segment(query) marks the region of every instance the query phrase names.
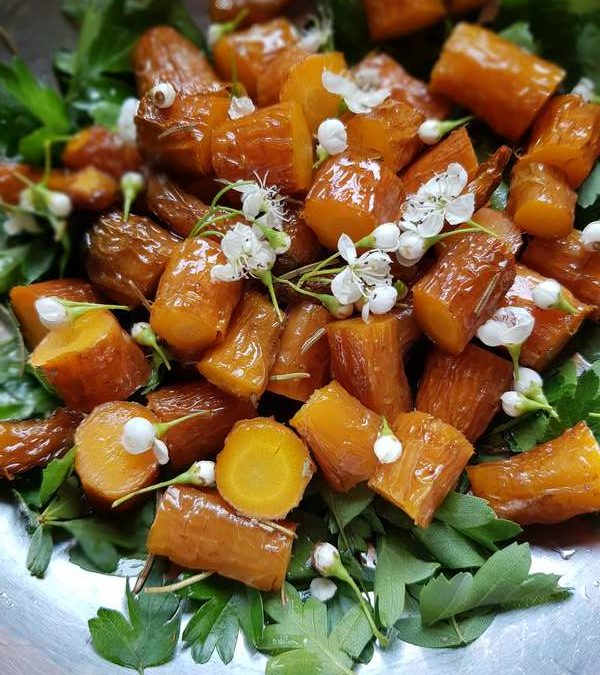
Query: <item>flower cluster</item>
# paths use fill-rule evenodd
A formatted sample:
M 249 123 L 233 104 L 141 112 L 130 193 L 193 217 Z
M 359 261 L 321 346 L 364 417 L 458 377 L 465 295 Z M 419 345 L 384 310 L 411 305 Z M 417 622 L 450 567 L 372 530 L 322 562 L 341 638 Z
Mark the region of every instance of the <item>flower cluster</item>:
M 376 107 L 382 104 L 390 95 L 390 90 L 383 88 L 378 89 L 365 86 L 348 76 L 339 74 L 325 69 L 322 74 L 322 83 L 324 88 L 329 92 L 333 94 L 338 95 L 343 99 L 344 104 L 347 109 L 356 114 L 368 114 Z
M 333 49 L 333 22 L 331 13 L 323 11 L 318 15 L 312 15 L 308 17 L 307 26 L 301 29 L 299 37 L 298 46 L 308 52 L 315 53 L 321 50 Z
M 505 413 L 512 417 L 518 417 L 529 412 L 536 412 L 542 410 L 547 411 L 554 417 L 558 416 L 549 403 L 543 391 L 543 381 L 540 375 L 533 369 L 522 367 L 518 367 L 513 384 L 513 390 L 505 392 L 501 397 L 502 407 Z
M 477 336 L 485 345 L 492 347 L 504 346 L 510 354 L 513 361 L 515 375 L 515 379 L 518 379 L 519 366 L 518 361 L 522 345 L 530 336 L 533 331 L 535 320 L 531 312 L 524 308 L 516 307 L 502 307 L 495 312 L 493 316 L 478 329 Z

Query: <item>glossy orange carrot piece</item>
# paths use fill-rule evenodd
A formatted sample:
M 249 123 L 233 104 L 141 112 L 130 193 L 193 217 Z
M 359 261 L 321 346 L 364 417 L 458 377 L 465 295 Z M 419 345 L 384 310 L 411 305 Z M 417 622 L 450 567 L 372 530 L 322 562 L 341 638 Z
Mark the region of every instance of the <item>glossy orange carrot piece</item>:
M 367 407 L 377 413 L 385 416 L 389 420 L 395 419 L 398 414 L 412 409 L 412 393 L 404 370 L 402 346 L 400 336 L 400 322 L 394 315 L 371 316 L 367 323 L 360 318 L 331 322 L 326 329 L 330 351 L 332 376 L 351 394 Z
M 89 166 L 73 172 L 60 170 L 51 171 L 48 178 L 47 187 L 51 190 L 64 191 L 71 199 L 74 208 L 80 210 L 102 211 L 114 205 L 119 200 L 121 195 L 119 185 L 113 176 L 93 166 Z
M 176 233 L 183 237 L 187 237 L 195 225 L 208 211 L 208 206 L 200 199 L 184 190 L 180 185 L 164 174 L 152 174 L 147 178 L 145 199 L 147 206 L 158 219 Z
M 473 193 L 475 198 L 475 208 L 479 209 L 487 205 L 493 193 L 501 182 L 503 173 L 512 155 L 512 151 L 510 147 L 503 145 L 498 148 L 488 159 L 481 163 L 477 169 L 476 173 L 468 185 L 465 191 Z
M 60 408 L 50 416 L 44 419 L 36 419 L 24 421 L 10 421 L 0 422 L 0 476 L 11 479 L 16 475 L 32 469 L 46 466 L 50 461 L 63 455 L 72 447 L 75 431 L 82 417 L 79 413 Z
M 447 495 L 455 486 L 467 462 L 473 453 L 473 447 L 461 432 L 450 425 L 424 412 L 401 413 L 392 424 L 393 432 L 403 445 L 403 452 L 399 459 L 392 463 L 378 464 L 368 484 L 377 493 L 400 508 L 420 527 L 427 527 L 433 519 L 435 512 Z
M 83 302 L 101 302 L 100 297 L 90 283 L 80 279 L 64 278 L 35 283 L 25 286 L 14 286 L 10 291 L 10 299 L 12 310 L 17 318 L 27 347 L 31 350 L 48 334 L 49 330 L 40 322 L 38 314 L 35 308 L 35 303 L 38 298 L 45 297 L 56 297 L 67 300 Z
M 562 292 L 565 298 L 576 310 L 576 314 L 570 314 L 556 309 L 542 309 L 536 306 L 533 300 L 533 289 L 548 278 L 522 265 L 517 265 L 514 283 L 508 291 L 503 306 L 527 308 L 534 316 L 535 322 L 532 334 L 522 346 L 519 360 L 521 364 L 538 370 L 544 370 L 562 350 L 570 339 L 579 329 L 583 321 L 590 313 L 593 308 L 581 302 L 565 287 Z
M 259 417 L 254 419 L 237 422 L 226 438 L 224 447 L 217 457 L 215 471 L 217 489 L 222 497 L 241 514 L 259 519 L 280 520 L 286 517 L 291 509 L 298 505 L 315 470 L 306 444 L 289 428 L 270 418 Z
M 149 553 L 166 557 L 183 568 L 217 572 L 222 576 L 236 580 L 263 591 L 279 590 L 284 582 L 291 556 L 293 537 L 240 515 L 213 490 L 202 490 L 186 486 L 170 486 L 163 495 L 148 537 L 147 546 Z M 283 522 L 286 529 L 295 529 L 294 523 Z
M 39 180 L 39 174 L 34 168 L 24 164 L 13 162 L 0 162 L 0 199 L 9 204 L 18 204 L 20 193 L 26 188 L 26 184 L 20 176 L 33 181 Z
M 403 103 L 392 100 L 388 100 L 368 114 L 355 115 L 349 119 L 346 125 L 349 145 L 354 148 L 365 148 L 378 151 L 381 155 L 386 165 L 395 173 L 405 167 L 416 156 L 423 146 L 418 135 L 419 127 L 425 118 L 422 114 Z
M 325 52 L 321 54 L 311 54 L 291 67 L 288 77 L 281 90 L 280 101 L 296 101 L 301 107 L 305 115 L 311 133 L 315 133 L 320 123 L 327 118 L 337 116 L 341 99 L 338 95 L 332 94 L 325 89 L 322 83 L 322 76 L 324 69 L 336 73 L 342 73 L 346 68 L 346 62 L 342 52 Z
M 124 142 L 118 134 L 100 125 L 93 125 L 83 129 L 72 136 L 65 146 L 61 158 L 64 165 L 68 168 L 74 170 L 82 169 L 88 166 L 93 166 L 117 179 L 126 171 L 138 171 L 141 165 L 141 157 L 135 144 Z
M 600 108 L 597 104 L 587 103 L 578 95 L 569 94 L 555 97 L 548 102 L 534 124 L 524 161 L 543 162 L 563 171 L 573 188 L 578 188 L 587 177 L 600 153 Z
M 365 7 L 370 35 L 376 42 L 396 38 L 409 34 L 436 23 L 447 15 L 443 0 L 401 0 L 391 3 L 384 0 L 365 0 Z
M 278 353 L 270 373 L 270 379 L 267 390 L 294 400 L 306 401 L 315 389 L 322 387 L 329 381 L 329 349 L 326 333 L 326 327 L 334 317 L 322 306 L 306 301 L 300 301 L 292 306 L 288 311 Z M 307 373 L 309 378 L 282 380 L 277 378 L 294 373 Z
M 508 206 L 508 211 L 516 225 L 529 234 L 539 237 L 553 239 L 565 237 L 573 230 L 577 195 L 570 187 L 565 175 L 559 170 L 538 162 L 519 162 L 512 171 Z
M 183 358 L 192 359 L 199 358 L 205 349 L 219 340 L 226 333 L 231 317 L 242 294 L 242 282 L 224 282 L 211 280 L 211 269 L 216 265 L 226 263 L 219 244 L 198 236 L 180 243 L 171 257 L 160 280 L 155 300 L 152 306 L 150 323 L 155 331 Z
M 600 511 L 600 449 L 594 436 L 585 422 L 581 422 L 557 438 L 529 451 L 505 460 L 484 463 L 466 468 L 474 494 L 487 500 L 499 517 L 509 519 L 524 525 L 535 523 L 551 524 L 561 522 L 580 514 Z
M 373 450 L 373 446 L 381 426 L 382 418 L 364 406 L 338 383 L 334 381 L 323 388 L 316 390 L 289 422 L 307 443 L 325 479 L 335 491 L 346 492 L 359 483 L 368 480 L 377 465 L 377 460 Z
M 147 394 L 148 406 L 161 422 L 167 422 L 201 410 L 210 411 L 208 415 L 196 417 L 171 428 L 163 438 L 169 449 L 170 462 L 175 470 L 184 470 L 198 460 L 211 458 L 221 449 L 227 435 L 236 421 L 253 418 L 256 414 L 256 408 L 250 400 L 234 397 L 221 391 L 207 381 L 193 381 L 165 386 Z
M 523 239 L 521 231 L 505 213 L 492 208 L 484 207 L 475 212 L 473 216 L 474 221 L 497 234 L 498 236 L 514 255 L 517 255 L 523 244 Z M 453 238 L 448 238 L 451 243 Z
M 571 291 L 579 300 L 593 306 L 597 309 L 600 305 L 600 253 L 587 251 L 581 243 L 581 233 L 576 230 L 563 239 L 555 240 L 548 240 L 537 238 L 531 240 L 522 258 L 521 262 L 544 276 L 552 278 L 558 281 Z
M 297 32 L 293 25 L 285 18 L 277 18 L 267 22 L 254 25 L 246 30 L 238 31 L 220 38 L 213 47 L 213 56 L 217 71 L 223 79 L 230 81 L 234 79 L 234 74 L 239 82 L 243 85 L 249 96 L 254 98 L 256 94 L 258 77 L 271 60 L 275 58 L 283 48 L 290 46 L 298 41 Z
M 500 238 L 495 238 L 483 233 L 472 233 L 450 238 L 455 240 L 434 267 L 412 287 L 416 321 L 425 334 L 444 352 L 453 355 L 460 354 L 482 324 L 491 316 L 514 280 L 515 272 L 514 255 L 510 248 L 510 243 Z
M 468 133 L 464 126 L 454 131 L 435 146 L 425 152 L 402 173 L 401 179 L 405 189 L 409 194 L 415 193 L 418 188 L 436 175 L 445 171 L 451 163 L 458 163 L 466 170 L 470 181 L 476 176 L 478 169 L 478 161 Z
M 354 67 L 353 72 L 358 81 L 367 85 L 381 87 L 389 89 L 391 98 L 404 103 L 420 112 L 426 117 L 436 118 L 440 119 L 446 117 L 450 111 L 452 105 L 448 99 L 441 95 L 432 93 L 425 82 L 413 77 L 397 62 L 386 53 L 373 52 L 368 55 Z
M 242 299 L 237 308 L 227 332 L 220 342 L 206 352 L 197 365 L 199 372 L 221 390 L 235 396 L 258 399 L 264 392 L 269 382 L 269 374 L 278 351 L 281 332 L 283 327 L 271 302 L 265 295 L 250 290 Z
M 246 12 L 241 25 L 250 25 L 254 23 L 263 22 L 273 18 L 280 14 L 290 2 L 290 0 L 210 0 L 209 5 L 210 17 L 213 22 L 225 22 L 230 21 L 239 16 L 240 12 L 244 11 Z
M 212 139 L 212 160 L 215 173 L 220 178 L 230 181 L 246 179 L 253 180 L 257 175 L 262 178 L 268 175 L 270 180 L 283 191 L 289 193 L 306 192 L 312 183 L 313 145 L 312 136 L 300 105 L 292 100 L 262 109 L 242 118 L 225 122 L 215 129 Z
M 452 31 L 432 72 L 430 84 L 432 91 L 446 95 L 459 104 L 471 110 L 485 121 L 498 134 L 514 141 L 520 138 L 531 124 L 540 110 L 566 75 L 563 69 L 528 52 L 493 32 L 473 24 L 459 23 Z
M 319 169 L 305 203 L 305 219 L 323 245 L 331 249 L 335 249 L 340 235 L 345 232 L 355 241 L 369 234 L 377 225 L 398 219 L 405 196 L 403 185 L 398 177 L 369 152 L 351 150 L 331 158 Z
M 434 348 L 427 357 L 424 373 L 420 381 L 415 405 L 416 409 L 428 413 L 453 426 L 464 434 L 473 444 L 485 430 L 500 407 L 500 396 L 512 387 L 513 369 L 511 362 L 470 343 L 458 356 L 448 355 Z
M 282 90 L 293 67 L 308 57 L 311 54 L 296 44 L 293 44 L 284 48 L 278 52 L 277 57 L 268 62 L 258 75 L 256 87 L 257 91 L 256 95 L 256 99 L 260 107 L 263 107 L 279 103 Z
M 97 509 L 110 509 L 113 501 L 153 483 L 158 478 L 158 463 L 152 450 L 136 455 L 128 453 L 123 446 L 122 437 L 125 424 L 134 417 L 141 417 L 154 423 L 158 421 L 152 412 L 137 403 L 116 401 L 104 403 L 95 408 L 78 427 L 75 436 L 76 453 L 75 458 L 75 468 L 87 497 Z
M 164 82 L 170 83 L 178 93 L 195 94 L 219 89 L 223 86 L 205 55 L 201 50 L 172 27 L 166 26 L 155 26 L 144 33 L 137 43 L 133 55 L 133 64 L 139 98 L 143 97 L 154 85 Z
M 446 6 L 449 14 L 454 15 L 463 14 L 479 8 L 486 4 L 486 0 L 446 0 Z
M 414 308 L 411 301 L 407 301 L 396 305 L 390 312 L 396 317 L 398 324 L 400 350 L 404 358 L 411 346 L 421 337 L 422 333 L 414 317 Z
M 151 219 L 130 214 L 128 220 L 124 221 L 122 213 L 115 211 L 99 218 L 87 234 L 85 244 L 86 268 L 91 281 L 109 298 L 115 302 L 135 306 L 143 304 L 144 300 L 153 297 L 160 278 L 179 240 L 176 236 L 157 225 Z
M 88 412 L 101 403 L 126 399 L 147 382 L 150 371 L 143 352 L 127 333 L 123 330 L 114 316 L 106 310 L 94 310 L 81 315 L 68 326 L 51 332 L 37 345 L 30 357 L 31 365 L 42 370 L 44 375 L 70 409 Z
M 170 107 L 158 108 L 149 94 L 141 99 L 136 118 L 138 145 L 149 163 L 167 171 L 194 176 L 200 176 L 212 173 L 211 148 L 211 137 L 214 130 L 228 118 L 229 99 L 227 95 L 216 94 L 178 94 Z

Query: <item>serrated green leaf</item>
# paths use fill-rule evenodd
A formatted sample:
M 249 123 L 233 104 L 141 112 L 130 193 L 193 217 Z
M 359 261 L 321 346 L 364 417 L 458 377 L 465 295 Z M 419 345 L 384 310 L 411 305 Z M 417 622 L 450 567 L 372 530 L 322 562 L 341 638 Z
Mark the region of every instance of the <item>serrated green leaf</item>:
M 420 596 L 420 607 L 422 622 L 428 626 L 466 611 L 473 581 L 473 575 L 462 572 L 448 578 L 442 574 L 431 580 L 422 590 Z
M 75 457 L 75 448 L 71 448 L 63 457 L 54 459 L 46 466 L 42 472 L 42 481 L 39 494 L 41 504 L 45 504 L 57 491 L 64 482 L 70 475 L 73 468 Z
M 341 529 L 345 528 L 351 521 L 362 513 L 367 508 L 374 498 L 374 494 L 365 484 L 360 484 L 346 493 L 341 493 L 335 492 L 326 486 L 323 490 L 323 496 L 338 526 Z
M 481 566 L 485 562 L 485 558 L 471 541 L 465 536 L 445 523 L 434 521 L 428 528 L 415 530 L 414 534 L 418 541 L 425 547 L 435 560 L 439 561 L 443 566 L 452 569 L 467 569 Z
M 43 577 L 46 571 L 52 555 L 53 547 L 53 540 L 51 535 L 47 528 L 39 524 L 31 538 L 26 561 L 27 568 L 32 576 Z
M 450 492 L 435 514 L 435 518 L 457 529 L 472 528 L 484 525 L 496 518 L 496 514 L 485 500 L 471 495 L 462 494 L 455 492 Z

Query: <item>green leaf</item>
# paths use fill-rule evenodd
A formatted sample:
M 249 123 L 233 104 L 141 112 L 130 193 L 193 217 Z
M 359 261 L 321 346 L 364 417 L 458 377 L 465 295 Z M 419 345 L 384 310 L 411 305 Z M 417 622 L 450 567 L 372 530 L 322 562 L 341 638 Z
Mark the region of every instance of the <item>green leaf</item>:
M 237 614 L 239 623 L 244 635 L 251 645 L 257 648 L 262 638 L 264 623 L 264 611 L 262 595 L 259 591 L 247 586 L 244 593 L 239 593 L 239 601 L 237 607 Z
M 99 609 L 96 617 L 89 620 L 88 624 L 94 648 L 100 656 L 111 662 L 143 673 L 145 668 L 159 665 L 169 662 L 173 658 L 179 634 L 181 617 L 179 600 L 174 594 L 147 594 L 143 592 L 134 597 L 127 582 L 126 595 L 128 617 L 115 610 L 103 608 Z M 153 572 L 147 582 L 150 586 L 160 583 L 159 575 Z
M 55 525 L 59 521 L 78 518 L 84 513 L 85 509 L 83 499 L 83 495 L 76 478 L 71 477 L 62 484 L 54 497 L 45 508 L 41 515 L 43 522 Z
M 493 209 L 502 211 L 506 209 L 508 202 L 508 198 L 509 188 L 508 184 L 504 179 L 501 182 L 493 193 L 490 199 L 490 205 Z
M 447 619 L 463 612 L 469 608 L 469 600 L 473 579 L 472 574 L 461 572 L 450 578 L 440 575 L 430 581 L 422 590 L 420 596 L 420 606 L 422 622 L 426 625 L 431 625 L 443 619 Z
M 329 487 L 325 487 L 322 494 L 334 518 L 337 525 L 340 529 L 344 529 L 351 521 L 362 513 L 367 508 L 374 498 L 374 494 L 365 484 L 360 484 L 345 494 L 332 491 Z
M 326 0 L 324 4 L 333 21 L 334 35 L 334 42 L 337 49 L 343 51 L 350 62 L 360 59 L 369 48 L 370 40 L 367 24 L 365 8 L 362 0 Z
M 531 32 L 530 24 L 526 21 L 519 21 L 510 25 L 499 33 L 502 37 L 510 41 L 529 52 L 537 53 L 538 49 L 535 39 Z
M 39 524 L 32 535 L 26 561 L 26 565 L 31 575 L 38 577 L 43 577 L 50 561 L 53 549 L 53 540 L 51 535 L 47 528 Z
M 427 549 L 434 559 L 438 560 L 443 566 L 452 569 L 466 569 L 480 566 L 485 562 L 485 558 L 468 538 L 447 524 L 434 521 L 430 526 L 424 529 L 416 529 L 414 533 L 418 541 Z
M 190 620 L 183 634 L 183 640 L 186 646 L 192 646 L 192 658 L 198 663 L 206 663 L 212 655 L 215 649 L 224 663 L 228 663 L 232 660 L 238 635 L 239 626 L 237 615 L 237 608 L 238 598 L 237 594 L 233 594 L 227 599 L 215 597 L 204 603 L 195 613 Z
M 585 209 L 595 204 L 600 197 L 600 162 L 597 162 L 594 168 L 579 190 L 578 197 L 578 205 Z
M 294 519 L 298 524 L 297 533 L 298 537 L 294 542 L 292 553 L 292 558 L 288 567 L 287 575 L 288 579 L 293 580 L 310 579 L 317 575 L 312 565 L 311 560 L 312 553 L 315 546 L 318 542 L 327 540 L 328 536 L 328 531 L 323 518 L 315 515 L 309 512 L 301 511 L 294 511 Z
M 435 562 L 427 562 L 416 557 L 408 547 L 406 542 L 407 536 L 400 533 L 388 532 L 388 534 L 379 538 L 377 562 L 375 573 L 374 589 L 378 616 L 383 626 L 390 629 L 398 619 L 404 610 L 405 591 L 406 585 L 422 581 L 429 578 L 439 568 L 439 564 Z
M 72 472 L 75 458 L 75 448 L 71 448 L 63 457 L 52 460 L 42 472 L 42 481 L 39 494 L 41 504 L 45 504 L 56 492 Z

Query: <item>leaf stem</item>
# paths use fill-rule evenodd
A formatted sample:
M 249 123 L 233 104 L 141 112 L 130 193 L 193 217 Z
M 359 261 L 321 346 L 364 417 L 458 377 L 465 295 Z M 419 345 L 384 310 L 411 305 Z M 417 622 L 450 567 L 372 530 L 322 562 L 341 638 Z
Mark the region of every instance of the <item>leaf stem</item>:
M 211 576 L 214 572 L 203 572 L 198 574 L 194 575 L 175 583 L 164 586 L 151 587 L 143 589 L 144 593 L 155 594 L 161 594 L 175 592 L 183 589 L 198 582 L 202 581 Z

